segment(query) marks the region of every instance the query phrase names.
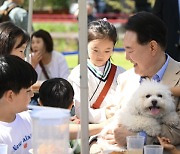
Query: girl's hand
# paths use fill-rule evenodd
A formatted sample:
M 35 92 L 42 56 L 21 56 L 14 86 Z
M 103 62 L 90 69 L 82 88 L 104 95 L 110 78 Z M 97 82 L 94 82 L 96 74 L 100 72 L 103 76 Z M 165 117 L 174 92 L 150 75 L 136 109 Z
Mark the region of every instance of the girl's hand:
M 165 149 L 169 150 L 173 150 L 175 147 L 176 146 L 172 145 L 169 139 L 164 137 L 157 137 L 160 143 Z
M 42 58 L 42 52 L 40 51 L 35 51 L 37 52 L 32 52 L 31 55 L 31 65 L 34 67 L 32 68 L 36 68 L 37 64 L 39 63 Z
M 72 116 L 70 119 L 73 123 L 78 124 L 80 124 L 80 119 L 75 115 L 76 116 Z
M 114 106 L 109 106 L 107 107 L 105 113 L 106 111 L 106 118 L 108 119 L 114 116 L 115 111 Z

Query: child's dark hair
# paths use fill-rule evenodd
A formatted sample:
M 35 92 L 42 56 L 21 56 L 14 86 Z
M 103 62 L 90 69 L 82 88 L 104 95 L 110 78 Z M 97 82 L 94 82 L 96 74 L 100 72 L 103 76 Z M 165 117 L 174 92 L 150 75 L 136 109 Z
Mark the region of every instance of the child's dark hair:
M 0 59 L 0 99 L 6 91 L 11 90 L 15 93 L 18 94 L 22 88 L 28 88 L 37 81 L 37 74 L 33 67 L 27 62 L 16 56 L 12 55 L 9 55 L 5 56 L 1 56 Z
M 91 40 L 102 39 L 106 39 L 106 38 L 112 41 L 114 44 L 115 45 L 117 41 L 117 32 L 115 26 L 107 21 L 101 19 L 99 20 L 90 22 L 88 25 L 88 42 L 93 41 Z
M 31 41 L 33 37 L 41 38 L 44 42 L 44 44 L 46 48 L 47 52 L 49 52 L 49 53 L 53 51 L 53 40 L 49 32 L 48 32 L 44 30 L 41 29 L 35 32 L 31 35 Z
M 72 104 L 74 95 L 74 91 L 70 83 L 66 80 L 62 78 L 54 78 L 47 80 L 44 82 L 42 84 L 39 90 L 39 97 L 41 102 L 43 106 L 55 107 L 68 109 Z
M 26 43 L 28 44 L 30 41 L 30 37 L 28 33 L 22 29 L 17 26 L 13 23 L 9 21 L 1 23 L 0 24 L 0 48 L 1 46 L 0 51 L 0 55 L 10 55 L 15 45 L 18 38 L 19 38 L 20 36 L 21 40 L 17 46 L 16 48 L 18 48 L 22 46 L 22 45 Z

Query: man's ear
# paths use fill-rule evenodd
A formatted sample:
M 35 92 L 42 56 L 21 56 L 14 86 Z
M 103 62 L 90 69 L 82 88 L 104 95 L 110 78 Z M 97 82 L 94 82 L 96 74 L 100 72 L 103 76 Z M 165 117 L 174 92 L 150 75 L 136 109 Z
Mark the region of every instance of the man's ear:
M 158 43 L 156 41 L 152 40 L 150 43 L 151 52 L 152 56 L 155 56 L 157 52 L 158 48 Z
M 13 102 L 14 97 L 15 93 L 11 90 L 9 90 L 5 92 L 4 95 L 5 99 L 9 102 Z

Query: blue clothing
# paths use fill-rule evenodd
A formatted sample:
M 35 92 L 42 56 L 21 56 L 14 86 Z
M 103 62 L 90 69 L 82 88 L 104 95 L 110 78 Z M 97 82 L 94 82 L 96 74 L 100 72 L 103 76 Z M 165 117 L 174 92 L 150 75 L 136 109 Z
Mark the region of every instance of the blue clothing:
M 158 82 L 160 82 L 161 81 L 164 74 L 168 65 L 169 59 L 169 55 L 166 54 L 167 58 L 165 63 L 161 68 L 152 78 L 154 80 Z M 140 77 L 140 81 L 139 82 L 141 83 L 143 79 L 147 78 L 145 77 Z
M 169 56 L 167 54 L 167 58 L 165 63 L 162 67 L 152 78 L 154 80 L 158 82 L 161 81 L 166 69 L 168 65 L 169 60 Z
M 16 25 L 21 28 L 27 31 L 28 19 L 28 14 L 26 10 L 18 6 L 14 8 L 10 11 L 9 16 L 10 20 Z M 5 10 L 6 8 L 11 6 L 14 2 L 11 2 L 5 1 L 1 7 L 0 6 L 0 10 Z

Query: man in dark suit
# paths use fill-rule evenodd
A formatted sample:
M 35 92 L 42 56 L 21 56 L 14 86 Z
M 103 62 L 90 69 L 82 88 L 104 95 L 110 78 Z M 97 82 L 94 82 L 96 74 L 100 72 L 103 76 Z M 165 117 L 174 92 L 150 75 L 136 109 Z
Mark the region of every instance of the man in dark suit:
M 147 1 L 149 0 L 135 0 L 135 12 L 145 11 L 150 12 L 152 11 L 151 4 Z
M 168 31 L 168 37 L 167 48 L 166 52 L 174 59 L 180 62 L 180 10 L 179 6 L 180 0 L 156 0 L 155 3 L 153 10 L 153 13 L 160 17 L 165 23 L 167 25 Z

